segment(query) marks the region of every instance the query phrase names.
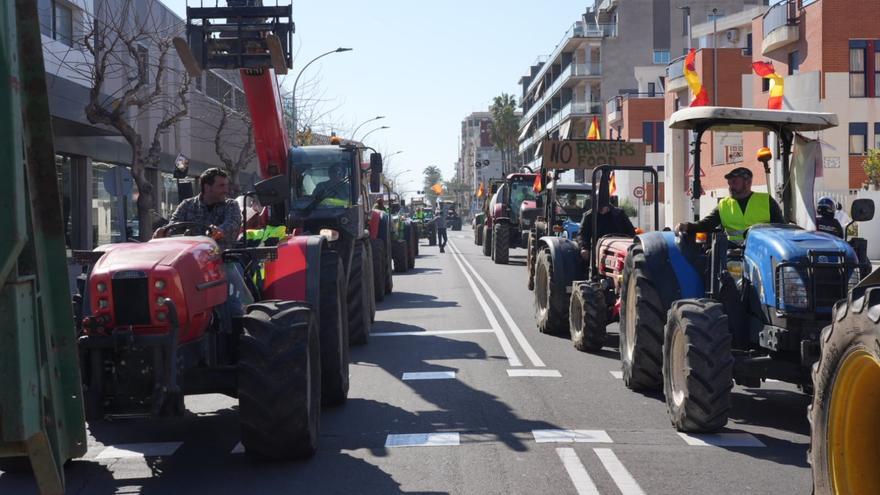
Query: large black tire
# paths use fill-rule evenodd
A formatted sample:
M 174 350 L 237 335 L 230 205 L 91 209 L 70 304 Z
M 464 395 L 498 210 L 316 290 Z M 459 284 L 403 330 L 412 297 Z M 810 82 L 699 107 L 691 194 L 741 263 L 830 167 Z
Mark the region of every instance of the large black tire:
M 367 251 L 362 243 L 355 243 L 349 275 L 348 286 L 348 319 L 350 343 L 354 345 L 362 345 L 368 343 L 370 331 L 372 295 L 368 284 L 372 284 L 366 264 L 369 262 Z
M 505 223 L 498 224 L 495 223 L 493 235 L 493 259 L 496 264 L 507 264 L 509 259 L 510 239 L 510 225 Z
M 622 281 L 619 346 L 624 384 L 632 390 L 657 391 L 662 387 L 663 344 L 663 335 L 667 311 L 646 267 L 647 263 L 643 248 L 640 244 L 635 244 L 626 258 Z
M 483 229 L 482 240 L 482 251 L 483 255 L 488 257 L 492 255 L 492 231 L 489 227 L 484 225 L 482 231 Z
M 392 242 L 392 248 L 393 270 L 398 273 L 404 273 L 408 270 L 407 249 L 406 242 L 402 240 L 397 240 Z
M 374 275 L 373 264 L 373 258 L 372 247 L 366 239 L 364 245 L 367 256 L 364 266 L 365 275 L 364 276 L 364 282 L 367 294 L 367 299 L 365 303 L 369 305 L 370 324 L 375 321 L 376 308 Z
M 536 262 L 536 245 L 537 239 L 533 232 L 530 232 L 527 243 L 527 274 L 528 278 L 527 287 L 530 291 L 534 290 L 534 282 Z
M 822 331 L 820 341 L 821 348 L 820 359 L 813 367 L 812 375 L 814 388 L 813 400 L 807 412 L 811 427 L 811 443 L 808 456 L 812 469 L 815 494 L 880 493 L 880 473 L 877 469 L 877 446 L 880 442 L 880 429 L 875 415 L 880 408 L 880 350 L 878 343 L 880 339 L 880 287 L 855 288 L 847 300 L 841 301 L 834 308 L 832 324 Z
M 383 260 L 383 264 L 385 277 L 385 284 L 384 286 L 386 295 L 393 293 L 393 266 L 392 268 L 393 261 L 390 255 L 387 251 Z M 384 245 L 387 246 L 391 245 Z
M 436 227 L 432 224 L 428 229 L 428 241 L 430 246 L 433 246 L 437 244 L 437 231 Z
M 535 316 L 538 329 L 541 333 L 552 334 L 562 334 L 568 331 L 568 318 L 569 300 L 565 290 L 554 283 L 553 274 L 553 264 L 549 248 L 545 247 L 538 253 L 534 297 Z
M 334 406 L 342 404 L 346 401 L 349 389 L 349 338 L 345 272 L 343 263 L 336 251 L 324 250 L 321 256 L 320 315 L 320 341 L 322 380 L 322 398 L 325 405 Z
M 386 260 L 385 245 L 383 240 L 379 239 L 371 239 L 373 273 L 375 300 L 377 303 L 384 300 L 386 293 L 386 279 L 387 275 L 385 266 Z
M 419 256 L 420 240 L 416 229 L 412 228 L 410 230 L 412 239 L 414 258 Z M 413 268 L 415 262 L 413 258 Z
M 476 226 L 474 230 L 474 241 L 476 245 L 481 246 L 483 243 L 483 228 L 480 224 L 480 226 Z
M 318 447 L 321 395 L 321 372 L 319 330 L 311 309 L 304 303 L 291 301 L 264 301 L 248 306 L 248 312 L 243 318 L 243 333 L 240 340 L 240 352 L 238 390 L 242 442 L 248 455 L 263 459 L 304 459 L 312 456 Z
M 673 302 L 665 329 L 663 373 L 664 391 L 671 422 L 679 432 L 713 432 L 727 425 L 733 379 L 733 359 L 731 351 L 731 335 L 728 329 L 728 320 L 721 303 L 708 299 L 687 299 Z
M 602 349 L 607 339 L 606 327 L 607 323 L 607 307 L 605 299 L 605 292 L 597 282 L 580 282 L 574 284 L 569 307 L 569 327 L 573 346 L 580 351 L 589 351 L 594 352 Z
M 409 251 L 407 254 L 407 269 L 414 269 L 415 267 L 416 258 L 418 255 L 419 244 L 419 240 L 417 235 L 414 229 L 410 229 L 410 233 L 408 243 Z

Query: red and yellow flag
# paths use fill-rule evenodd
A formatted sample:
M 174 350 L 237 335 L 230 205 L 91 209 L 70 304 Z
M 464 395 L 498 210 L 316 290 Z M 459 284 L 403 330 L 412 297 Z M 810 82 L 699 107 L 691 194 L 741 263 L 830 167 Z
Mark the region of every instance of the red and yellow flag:
M 431 189 L 434 193 L 438 195 L 442 195 L 443 189 L 443 187 L 441 183 L 435 183 L 431 188 Z
M 769 79 L 770 83 L 768 105 L 768 109 L 782 110 L 784 90 L 784 79 L 775 70 L 772 62 L 757 61 L 752 63 L 752 68 L 756 74 L 763 78 Z
M 535 193 L 539 193 L 543 190 L 542 175 L 541 173 L 537 174 L 533 183 L 533 190 Z
M 478 198 L 482 198 L 485 193 L 484 185 L 482 181 L 481 181 L 477 190 L 476 195 Z
M 690 104 L 691 107 L 700 106 L 705 106 L 709 105 L 708 91 L 703 87 L 700 78 L 695 69 L 695 56 L 696 50 L 691 48 L 686 57 L 684 67 L 684 75 L 693 94 L 694 98 Z
M 588 133 L 587 138 L 589 140 L 601 140 L 600 127 L 598 116 L 594 115 L 591 122 Z
M 617 196 L 617 191 L 615 173 L 614 171 L 611 171 L 610 175 L 609 184 L 609 196 Z

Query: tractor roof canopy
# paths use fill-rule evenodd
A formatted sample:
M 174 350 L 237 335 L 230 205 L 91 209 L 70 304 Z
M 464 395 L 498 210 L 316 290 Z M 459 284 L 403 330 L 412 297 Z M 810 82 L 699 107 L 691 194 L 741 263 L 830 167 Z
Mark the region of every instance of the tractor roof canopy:
M 673 129 L 700 130 L 710 130 L 733 132 L 762 131 L 774 131 L 782 129 L 791 132 L 818 131 L 838 126 L 837 114 L 827 113 L 791 111 L 746 108 L 701 106 L 686 108 L 673 113 L 670 118 L 669 127 Z

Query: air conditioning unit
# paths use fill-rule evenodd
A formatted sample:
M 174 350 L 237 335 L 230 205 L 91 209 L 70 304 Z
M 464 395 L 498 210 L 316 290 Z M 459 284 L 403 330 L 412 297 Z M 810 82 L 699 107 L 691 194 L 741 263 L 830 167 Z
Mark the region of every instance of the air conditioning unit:
M 738 42 L 739 40 L 740 32 L 739 34 L 739 29 L 733 28 L 735 29 L 730 29 L 726 31 L 726 37 L 727 41 L 734 44 Z

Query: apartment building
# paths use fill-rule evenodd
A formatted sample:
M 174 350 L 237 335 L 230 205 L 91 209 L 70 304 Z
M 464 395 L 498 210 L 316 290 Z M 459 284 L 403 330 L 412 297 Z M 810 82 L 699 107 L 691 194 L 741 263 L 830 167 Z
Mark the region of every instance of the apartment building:
M 866 178 L 862 164 L 867 149 L 880 146 L 880 25 L 876 21 L 880 6 L 880 0 L 782 0 L 750 19 L 737 19 L 735 24 L 725 25 L 720 19 L 718 33 L 722 41 L 738 39 L 740 49 L 718 48 L 718 70 L 722 71 L 743 68 L 739 86 L 735 78 L 718 76 L 719 105 L 767 108 L 769 84 L 741 65 L 745 62 L 771 61 L 777 73 L 784 77 L 785 89 L 782 109 L 835 113 L 840 124 L 835 128 L 807 136 L 819 139 L 823 154 L 822 175 L 815 183 L 816 196 L 829 195 L 848 207 L 850 201 L 863 192 Z M 725 173 L 735 166 L 747 166 L 755 172 L 755 184 L 764 185 L 763 168 L 754 158 L 756 149 L 776 140 L 772 133 L 748 133 L 735 138 L 713 137 L 703 157 L 705 175 L 702 179 L 705 195 L 701 199 L 701 210 L 705 212 L 726 194 Z M 689 162 L 680 152 L 670 152 L 672 141 L 685 139 L 681 131 L 667 131 L 666 178 L 683 184 L 686 178 L 676 171 L 688 168 L 669 166 Z M 706 86 L 713 87 L 712 50 L 698 51 L 697 70 Z M 686 104 L 692 96 L 667 84 L 666 115 Z M 682 219 L 687 209 L 686 198 L 679 196 L 668 210 L 667 221 Z M 695 37 L 698 32 L 708 35 L 710 26 L 705 25 L 694 27 Z M 679 72 L 676 62 L 667 67 L 671 77 Z M 726 34 L 736 29 L 740 35 Z
M 82 43 L 83 36 L 95 18 L 104 23 L 119 22 L 104 16 L 116 15 L 128 4 L 127 14 L 132 20 L 149 21 L 151 30 L 169 32 L 183 27 L 184 21 L 158 1 L 96 0 L 39 0 L 38 4 L 41 26 L 50 110 L 52 118 L 57 170 L 62 196 L 68 247 L 75 249 L 91 249 L 99 244 L 121 241 L 125 230 L 132 234 L 137 233 L 136 188 L 127 169 L 131 162 L 131 149 L 115 129 L 88 121 L 85 112 L 91 86 L 88 74 L 94 62 Z M 237 73 L 233 71 L 211 71 L 192 81 L 188 95 L 188 116 L 159 136 L 162 152 L 158 169 L 148 169 L 147 177 L 153 185 L 155 206 L 160 215 L 169 216 L 178 203 L 177 181 L 172 176 L 175 160 L 179 153 L 189 158 L 191 176 L 198 176 L 205 168 L 223 166 L 215 151 L 214 139 L 222 105 L 228 110 L 229 124 L 222 137 L 226 146 L 243 143 L 246 135 L 244 124 L 240 117 L 246 110 L 246 104 Z M 101 98 L 110 102 L 127 85 L 125 79 L 137 74 L 137 64 L 148 64 L 152 69 L 146 78 L 154 78 L 158 56 L 158 48 L 146 40 L 138 46 L 138 58 L 122 54 L 117 57 L 124 64 L 109 74 Z M 148 110 L 132 111 L 128 117 L 130 123 L 148 143 L 166 107 L 159 105 Z M 169 71 L 166 90 L 177 86 L 182 79 L 183 67 L 174 51 L 167 55 Z M 239 178 L 243 185 L 251 185 L 256 167 L 252 166 Z
M 488 182 L 492 179 L 503 177 L 502 158 L 501 152 L 494 145 L 491 138 L 491 127 L 492 123 L 491 114 L 487 112 L 473 112 L 461 121 L 460 152 L 456 166 L 456 174 L 464 183 L 469 191 L 475 192 L 482 181 L 488 188 Z M 479 201 L 475 200 L 470 209 L 473 213 L 478 206 Z
M 569 28 L 549 55 L 538 59 L 520 79 L 523 114 L 520 129 L 519 144 L 524 163 L 531 166 L 540 165 L 541 141 L 548 139 L 585 138 L 593 117 L 597 116 L 605 133 L 602 138 L 616 138 L 620 136 L 617 127 L 609 125 L 605 112 L 607 99 L 626 93 L 662 93 L 665 83 L 663 69 L 675 55 L 684 53 L 687 43 L 687 26 L 683 7 L 689 7 L 691 19 L 709 19 L 742 10 L 743 6 L 765 3 L 760 0 L 595 0 L 578 21 Z

